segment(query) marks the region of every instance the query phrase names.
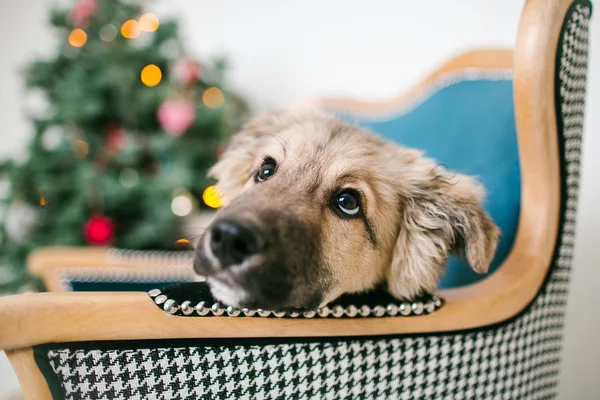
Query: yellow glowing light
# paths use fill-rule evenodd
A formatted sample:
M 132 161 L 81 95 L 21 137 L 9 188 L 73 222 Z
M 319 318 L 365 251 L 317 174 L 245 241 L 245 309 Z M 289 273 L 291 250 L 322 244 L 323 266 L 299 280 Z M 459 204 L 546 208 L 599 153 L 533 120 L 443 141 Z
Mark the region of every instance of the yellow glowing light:
M 70 33 L 68 37 L 68 41 L 70 45 L 80 48 L 81 47 L 85 44 L 87 40 L 87 36 L 86 32 L 81 29 L 77 28 L 78 29 L 73 29 Z
M 129 20 L 124 23 L 123 24 L 121 28 L 121 34 L 126 38 L 130 39 L 134 39 L 138 37 L 140 33 L 140 27 L 137 21 L 133 20 Z
M 89 148 L 87 143 L 85 141 L 81 140 L 76 140 L 73 144 L 73 151 L 76 158 L 83 158 L 87 156 L 89 152 Z
M 214 185 L 206 188 L 203 193 L 202 197 L 205 204 L 212 208 L 218 208 L 222 207 L 222 201 L 220 197 L 220 194 Z
M 150 64 L 143 68 L 141 75 L 141 79 L 144 84 L 149 87 L 153 87 L 159 84 L 162 78 L 162 73 L 159 67 L 153 64 Z
M 153 32 L 157 30 L 160 24 L 159 21 L 158 17 L 154 14 L 150 13 L 145 13 L 147 14 L 142 15 L 139 20 L 139 25 L 141 30 L 147 32 Z
M 182 239 L 177 240 L 176 243 L 177 244 L 181 245 L 184 244 L 190 244 L 189 240 L 185 239 L 182 238 Z
M 206 90 L 203 94 L 202 99 L 204 103 L 208 108 L 215 109 L 219 108 L 224 102 L 224 96 L 223 92 L 219 89 L 215 87 L 211 87 Z
M 42 195 L 40 198 L 40 204 L 41 206 L 45 206 L 47 203 L 47 202 L 46 198 Z

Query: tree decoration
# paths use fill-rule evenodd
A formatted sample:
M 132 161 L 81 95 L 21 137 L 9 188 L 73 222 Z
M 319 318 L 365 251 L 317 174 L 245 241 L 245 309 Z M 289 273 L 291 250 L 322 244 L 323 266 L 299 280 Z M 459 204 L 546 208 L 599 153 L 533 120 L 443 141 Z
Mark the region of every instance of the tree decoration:
M 204 203 L 208 206 L 212 208 L 218 208 L 222 207 L 221 195 L 213 184 L 205 189 L 202 196 Z
M 151 13 L 146 13 L 139 18 L 139 25 L 141 30 L 145 32 L 155 32 L 158 28 L 160 24 L 158 17 L 155 14 Z
M 64 139 L 64 134 L 62 129 L 56 126 L 54 126 L 47 129 L 42 135 L 42 144 L 43 148 L 49 151 L 56 150 L 62 143 Z
M 128 39 L 134 39 L 138 37 L 140 35 L 141 31 L 139 24 L 136 20 L 130 19 L 123 23 L 121 27 L 121 32 L 122 36 Z
M 105 144 L 107 149 L 112 153 L 117 153 L 122 150 L 126 140 L 127 134 L 123 127 L 114 123 L 112 123 L 106 126 L 106 140 Z
M 171 204 L 171 209 L 174 214 L 180 217 L 184 217 L 190 215 L 196 206 L 196 200 L 193 195 L 183 188 L 179 188 L 174 191 L 173 198 Z
M 4 222 L 5 229 L 8 237 L 15 242 L 22 244 L 28 241 L 39 223 L 38 213 L 34 207 L 22 201 L 15 201 L 8 208 Z
M 99 245 L 101 246 L 109 244 L 112 240 L 115 234 L 115 226 L 113 222 L 110 218 L 100 215 L 91 217 L 85 224 L 84 227 L 85 238 L 87 242 L 92 245 Z
M 149 87 L 153 87 L 159 84 L 162 78 L 162 73 L 159 67 L 153 64 L 149 64 L 142 69 L 141 74 L 141 80 L 145 85 Z
M 12 160 L 0 161 L 0 181 L 5 190 L 0 195 L 0 207 L 7 210 L 0 220 L 0 271 L 11 269 L 11 283 L 0 282 L 0 292 L 16 291 L 30 279 L 25 268 L 26 259 L 30 252 L 40 246 L 81 246 L 100 245 L 131 249 L 173 250 L 186 243 L 176 243 L 193 214 L 214 210 L 198 198 L 210 184 L 206 171 L 217 160 L 216 145 L 230 136 L 246 118 L 246 101 L 232 93 L 220 97 L 226 72 L 220 60 L 203 60 L 200 70 L 190 61 L 179 81 L 174 68 L 181 60 L 193 60 L 193 56 L 187 53 L 179 34 L 177 21 L 164 19 L 157 23 L 142 6 L 152 3 L 135 0 L 77 0 L 76 6 L 52 10 L 51 22 L 56 29 L 57 47 L 41 59 L 33 60 L 22 73 L 31 107 L 24 107 L 31 122 L 33 137 Z M 223 108 L 213 109 L 203 105 L 206 88 L 217 88 L 207 92 L 208 100 L 217 99 Z M 142 70 L 149 65 L 155 65 L 157 69 L 142 81 Z
M 168 133 L 174 136 L 179 136 L 186 132 L 193 122 L 196 117 L 196 113 L 194 105 L 189 101 L 182 99 L 170 99 L 161 105 L 158 111 L 157 118 L 162 128 Z
M 87 33 L 83 30 L 79 28 L 76 28 L 71 31 L 68 37 L 68 41 L 71 46 L 78 48 L 83 47 L 87 41 Z
M 224 102 L 224 95 L 221 89 L 214 87 L 206 89 L 202 97 L 203 102 L 207 107 L 212 109 L 216 109 L 222 106 Z
M 97 8 L 97 4 L 95 0 L 79 0 L 75 5 L 69 13 L 68 16 L 74 26 L 86 28 L 89 23 L 90 18 L 96 14 Z
M 172 71 L 172 75 L 173 79 L 183 86 L 187 86 L 194 83 L 198 81 L 202 73 L 202 67 L 200 63 L 192 60 L 180 60 L 173 66 Z
M 99 36 L 102 41 L 107 42 L 112 42 L 116 37 L 118 33 L 117 28 L 112 24 L 106 24 L 100 29 Z

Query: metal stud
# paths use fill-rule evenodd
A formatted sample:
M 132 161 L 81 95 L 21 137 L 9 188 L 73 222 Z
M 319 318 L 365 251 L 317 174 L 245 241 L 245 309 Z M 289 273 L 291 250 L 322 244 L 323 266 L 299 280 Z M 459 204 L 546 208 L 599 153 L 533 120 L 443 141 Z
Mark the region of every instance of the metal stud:
M 269 317 L 271 313 L 271 311 L 267 310 L 258 309 L 258 315 L 262 317 Z
M 377 317 L 382 317 L 386 312 L 385 308 L 381 306 L 378 305 L 373 308 L 373 314 Z
M 181 304 L 180 308 L 183 314 L 187 316 L 187 315 L 191 315 L 194 311 L 194 306 L 193 308 L 190 301 L 185 301 Z
M 210 310 L 209 308 L 205 307 L 205 303 L 206 302 L 202 301 L 198 303 L 195 308 L 198 315 L 203 316 L 205 316 L 209 314 Z
M 211 306 L 210 310 L 213 314 L 215 316 L 220 316 L 224 314 L 225 310 L 221 307 L 219 303 L 215 303 Z
M 395 304 L 390 304 L 386 307 L 387 313 L 391 316 L 396 316 L 398 313 L 398 306 Z
M 226 310 L 228 315 L 232 317 L 234 317 L 239 316 L 241 312 L 239 309 L 229 306 Z
M 412 310 L 415 315 L 419 315 L 423 313 L 424 307 L 422 302 L 418 301 L 419 302 L 413 302 L 412 306 Z
M 330 314 L 330 311 L 328 307 L 324 307 L 317 310 L 317 314 L 321 317 L 325 318 L 326 317 Z
M 245 316 L 250 317 L 254 316 L 257 312 L 256 310 L 251 310 L 247 308 L 245 308 L 241 310 Z
M 168 300 L 167 296 L 160 294 L 162 295 L 157 296 L 154 300 L 157 305 L 161 305 L 167 301 Z
M 431 313 L 435 311 L 435 306 L 433 302 L 434 301 L 427 301 L 429 302 L 425 303 L 424 308 L 427 313 Z
M 149 296 L 154 298 L 155 297 L 161 294 L 161 290 L 159 289 L 151 289 L 148 293 Z
M 363 317 L 367 317 L 370 315 L 371 311 L 370 307 L 366 305 L 363 305 L 359 308 L 358 313 Z
M 433 300 L 435 307 L 440 307 L 442 303 L 440 298 L 436 296 L 435 297 L 434 295 Z
M 178 311 L 179 307 L 176 301 L 172 299 L 168 299 L 164 304 L 163 308 L 165 312 L 171 315 L 175 314 Z
M 331 313 L 335 318 L 339 318 L 343 316 L 344 314 L 344 308 L 340 305 L 336 305 L 332 308 Z
M 306 318 L 312 318 L 316 315 L 316 311 L 311 310 L 303 312 L 303 316 Z
M 290 317 L 295 318 L 299 317 L 300 316 L 300 312 L 296 311 L 291 311 L 289 314 Z
M 357 307 L 351 304 L 352 305 L 347 306 L 345 310 L 345 312 L 346 316 L 350 317 L 354 317 L 358 314 L 358 310 Z
M 285 316 L 286 314 L 286 312 L 284 311 L 272 311 L 273 315 L 278 318 L 281 318 Z
M 412 311 L 411 304 L 407 302 L 402 302 L 399 307 L 399 311 L 401 315 L 406 316 L 410 315 Z

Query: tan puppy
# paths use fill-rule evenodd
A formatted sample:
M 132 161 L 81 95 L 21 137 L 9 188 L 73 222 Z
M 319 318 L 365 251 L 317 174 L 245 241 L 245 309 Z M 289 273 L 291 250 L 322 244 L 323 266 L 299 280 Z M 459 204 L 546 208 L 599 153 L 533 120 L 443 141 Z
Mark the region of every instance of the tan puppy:
M 476 272 L 486 272 L 496 250 L 499 230 L 481 207 L 485 191 L 473 178 L 447 171 L 418 151 L 401 147 L 362 129 L 321 113 L 304 111 L 273 113 L 250 120 L 232 139 L 219 161 L 209 172 L 218 182 L 225 204 L 198 243 L 194 265 L 197 272 L 206 277 L 214 297 L 229 306 L 270 309 L 313 308 L 327 304 L 342 294 L 364 291 L 384 282 L 395 297 L 411 299 L 425 292 L 434 291 L 450 254 L 463 254 Z

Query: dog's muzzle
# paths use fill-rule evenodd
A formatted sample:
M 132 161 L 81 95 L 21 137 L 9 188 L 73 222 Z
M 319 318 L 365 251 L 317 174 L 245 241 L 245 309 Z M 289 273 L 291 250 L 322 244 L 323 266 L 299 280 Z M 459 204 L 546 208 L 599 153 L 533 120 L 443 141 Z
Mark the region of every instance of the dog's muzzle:
M 230 214 L 215 219 L 198 243 L 195 251 L 194 268 L 196 272 L 204 277 L 215 299 L 229 306 L 267 309 L 308 308 L 317 307 L 323 299 L 324 277 L 325 273 L 320 269 L 316 260 L 318 250 L 315 244 L 317 240 L 303 222 L 285 216 L 272 214 L 257 223 L 252 219 Z

